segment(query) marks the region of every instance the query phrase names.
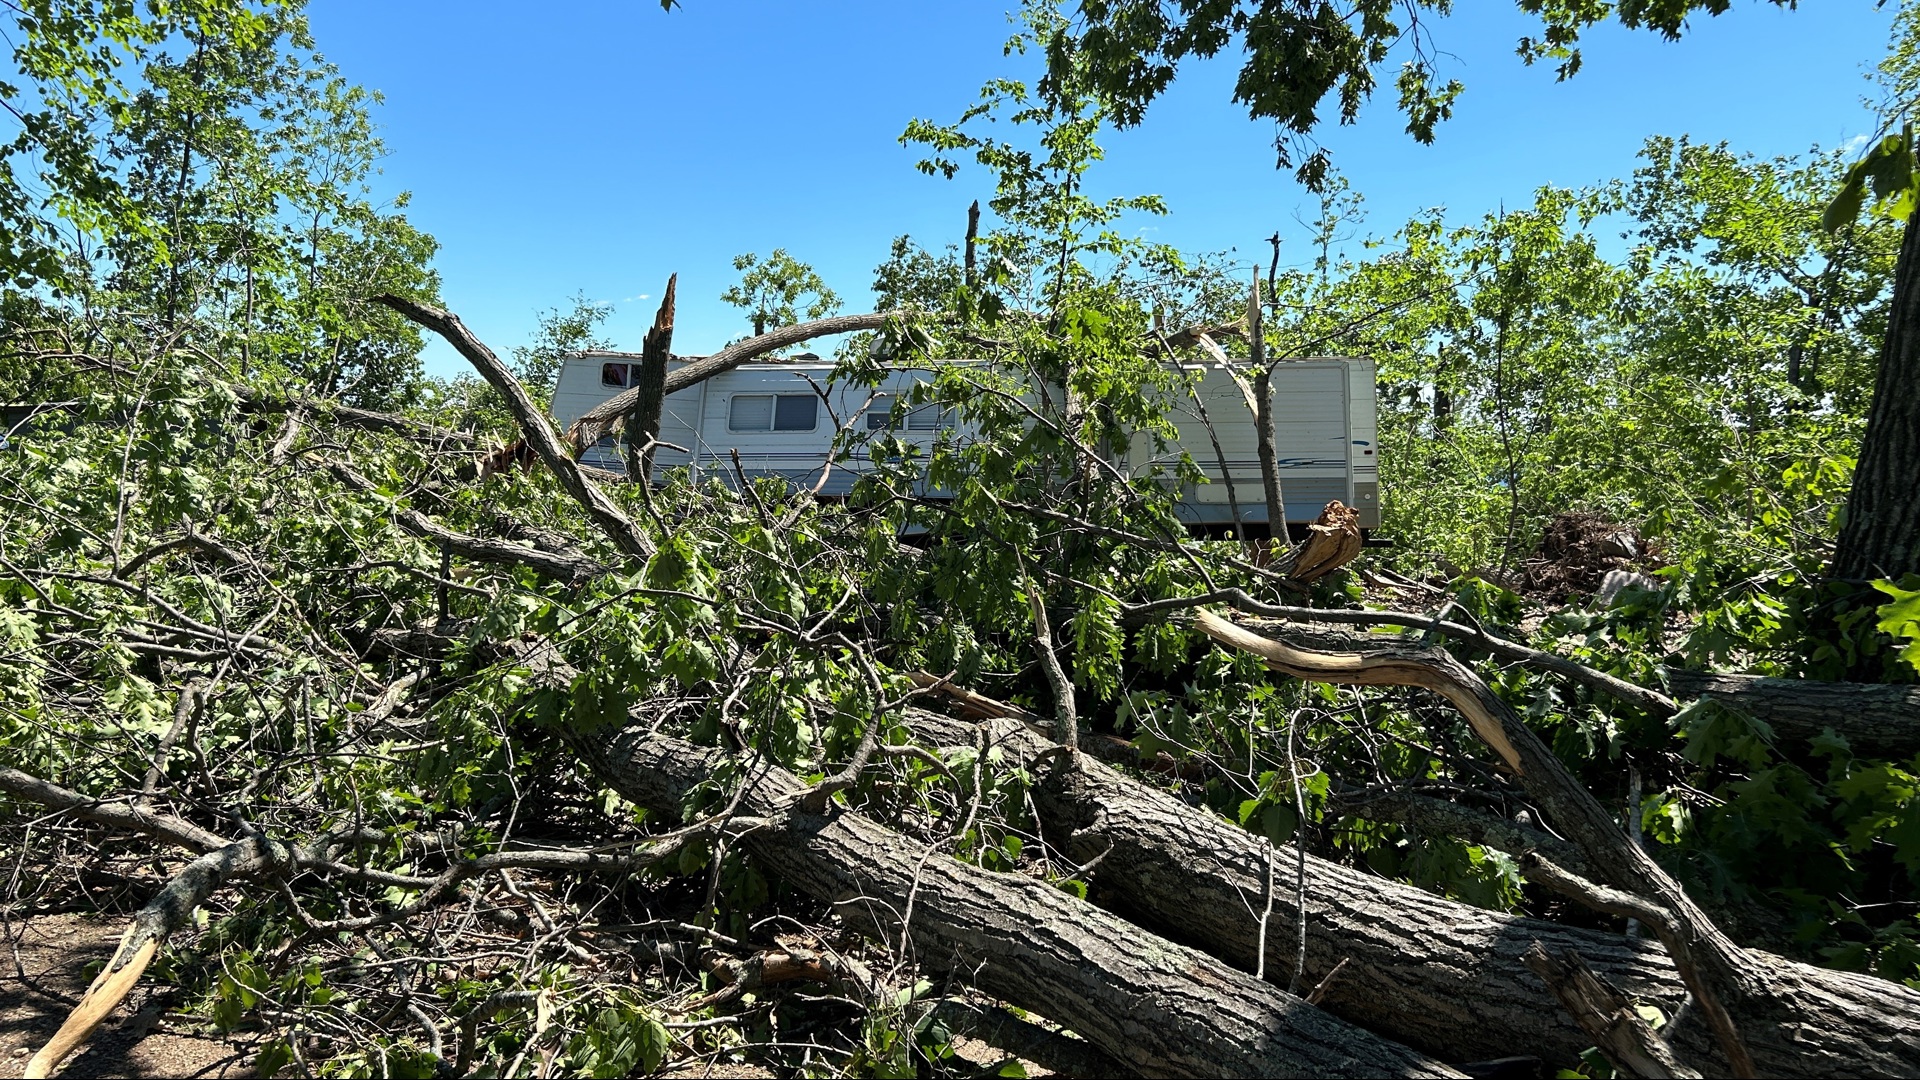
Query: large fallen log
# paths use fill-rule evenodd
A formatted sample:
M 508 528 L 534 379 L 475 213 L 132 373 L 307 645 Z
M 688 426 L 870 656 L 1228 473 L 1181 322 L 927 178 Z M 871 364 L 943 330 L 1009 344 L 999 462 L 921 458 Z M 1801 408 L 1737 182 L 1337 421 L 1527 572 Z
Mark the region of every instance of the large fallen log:
M 1829 728 L 1846 739 L 1854 751 L 1907 756 L 1920 749 L 1920 686 L 1824 682 L 1667 669 L 1663 672 L 1673 693 L 1680 698 L 1710 698 L 1769 725 L 1776 736 L 1802 741 L 1812 739 Z
M 1306 985 L 1318 984 L 1344 962 L 1320 1002 L 1336 1015 L 1447 1060 L 1477 1060 L 1524 1052 L 1567 1067 L 1593 1042 L 1569 1019 L 1548 989 L 1522 962 L 1533 941 L 1558 954 L 1571 948 L 1611 984 L 1673 1017 L 1687 994 L 1670 960 L 1657 943 L 1481 909 L 1310 856 L 1304 893 L 1307 924 Z M 1191 807 L 1085 756 L 1077 773 L 1055 772 L 1031 790 L 1049 842 L 1067 860 L 1084 863 L 1100 856 L 1092 880 L 1135 917 L 1249 971 L 1255 968 L 1270 856 L 1260 838 L 1208 811 Z M 1776 961 L 1791 976 L 1790 1013 L 1734 1009 L 1761 1075 L 1791 1077 L 1920 1075 L 1920 995 L 1885 980 Z M 1272 915 L 1266 938 L 1266 971 L 1287 979 L 1294 968 L 1296 883 L 1291 856 L 1272 861 Z M 1052 740 L 1017 719 L 986 720 L 988 737 L 1014 763 L 1028 762 L 1052 748 Z M 1664 1031 L 1688 1061 L 1724 1072 L 1712 1035 L 1692 1011 Z M 976 723 L 916 710 L 908 718 L 917 739 L 932 746 L 974 746 Z
M 806 789 L 798 778 L 758 760 L 738 771 L 745 777 L 740 812 L 780 820 L 781 824 L 749 833 L 741 840 L 767 869 L 800 890 L 833 903 L 847 920 L 890 941 L 909 941 L 917 958 L 932 969 L 955 972 L 980 990 L 1063 1024 L 1129 1067 L 1147 1076 L 1462 1076 L 1430 1058 L 1356 1027 L 1194 949 L 1167 942 L 1041 881 L 970 867 L 852 812 L 807 815 L 797 806 Z M 626 798 L 661 812 L 678 813 L 687 795 L 722 770 L 723 753 L 632 729 L 601 743 L 577 735 L 572 741 L 598 777 Z
M 1433 690 L 1459 710 L 1477 736 L 1493 750 L 1559 831 L 1578 844 L 1604 880 L 1592 884 L 1562 872 L 1535 878 L 1601 910 L 1621 910 L 1601 893 L 1622 891 L 1661 939 L 1735 1076 L 1758 1075 L 1746 1039 L 1779 1029 L 1820 1031 L 1821 1044 L 1883 1063 L 1873 1070 L 1911 1076 L 1920 1057 L 1920 992 L 1882 980 L 1850 978 L 1737 946 L 1586 790 L 1547 747 L 1480 678 L 1445 651 L 1359 637 L 1324 628 L 1268 620 L 1236 624 L 1202 610 L 1194 625 L 1220 642 L 1261 656 L 1269 668 L 1300 678 L 1337 684 L 1418 686 Z M 1742 1024 L 1731 1017 L 1735 1008 L 1752 1019 Z

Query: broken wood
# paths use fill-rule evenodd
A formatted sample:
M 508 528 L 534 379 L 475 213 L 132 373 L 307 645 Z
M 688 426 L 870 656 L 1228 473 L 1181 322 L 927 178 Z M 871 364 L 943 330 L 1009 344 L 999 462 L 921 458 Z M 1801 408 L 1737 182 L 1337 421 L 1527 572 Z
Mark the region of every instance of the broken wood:
M 1701 1074 L 1678 1061 L 1673 1052 L 1634 1007 L 1633 1002 L 1594 973 L 1575 950 L 1567 949 L 1553 957 L 1536 941 L 1522 957 L 1526 967 L 1540 977 L 1623 1077 L 1653 1078 L 1699 1078 Z
M 1484 650 L 1492 655 L 1556 674 L 1623 703 L 1637 707 L 1658 718 L 1672 717 L 1678 710 L 1678 704 L 1669 696 L 1560 656 L 1492 634 L 1483 627 L 1455 622 L 1431 615 L 1389 610 L 1347 609 L 1325 609 L 1267 604 L 1234 587 L 1203 594 L 1149 602 L 1126 608 L 1124 619 L 1131 625 L 1171 612 L 1225 603 L 1243 612 L 1272 618 L 1360 626 L 1390 626 L 1421 630 L 1428 634 L 1442 634 Z
M 669 279 L 653 324 L 644 338 L 641 360 L 636 370 L 633 387 L 636 397 L 625 418 L 625 431 L 627 478 L 633 482 L 649 481 L 655 446 L 661 427 L 668 365 L 674 323 L 677 274 L 672 274 Z
M 1363 538 L 1359 523 L 1359 512 L 1336 499 L 1328 502 L 1314 522 L 1308 526 L 1308 536 L 1302 545 L 1291 552 L 1288 576 L 1295 581 L 1310 583 L 1351 562 L 1362 550 Z

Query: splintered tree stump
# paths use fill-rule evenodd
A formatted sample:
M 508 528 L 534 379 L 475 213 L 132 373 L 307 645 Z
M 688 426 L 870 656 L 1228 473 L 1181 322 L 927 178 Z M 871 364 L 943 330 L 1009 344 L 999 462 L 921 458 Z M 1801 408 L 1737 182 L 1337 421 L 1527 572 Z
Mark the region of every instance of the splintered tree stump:
M 1316 520 L 1308 526 L 1308 537 L 1294 554 L 1288 576 L 1295 581 L 1310 583 L 1351 562 L 1361 552 L 1363 539 L 1359 523 L 1359 512 L 1336 499 L 1328 502 Z

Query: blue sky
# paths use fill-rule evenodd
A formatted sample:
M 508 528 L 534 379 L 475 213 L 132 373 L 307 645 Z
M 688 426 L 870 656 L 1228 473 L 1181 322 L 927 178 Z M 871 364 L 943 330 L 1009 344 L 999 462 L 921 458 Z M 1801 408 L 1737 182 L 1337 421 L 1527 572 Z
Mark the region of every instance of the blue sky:
M 1037 59 L 1001 56 L 1011 6 L 1003 2 L 689 0 L 669 14 L 651 0 L 525 4 L 315 0 L 309 14 L 320 50 L 351 79 L 386 94 L 377 118 L 389 147 L 381 189 L 412 192 L 409 218 L 439 239 L 444 300 L 501 353 L 532 335 L 536 313 L 579 293 L 617 305 L 606 331 L 623 348 L 637 348 L 669 272 L 680 273 L 676 352 L 706 353 L 743 332 L 740 314 L 717 298 L 736 278 L 732 256 L 781 247 L 817 267 L 851 311 L 870 310 L 871 271 L 901 232 L 934 249 L 961 238 L 968 201 L 990 194 L 988 178 L 966 170 L 953 182 L 923 176 L 897 138 L 909 119 L 954 120 L 991 76 L 1031 77 Z M 1798 12 L 1742 0 L 1725 16 L 1698 19 L 1681 43 L 1607 27 L 1589 34 L 1582 73 L 1560 84 L 1549 67 L 1523 67 L 1513 46 L 1533 25 L 1506 0 L 1460 0 L 1456 15 L 1433 26 L 1445 74 L 1465 81 L 1468 91 L 1430 148 L 1407 138 L 1387 88 L 1354 126 L 1321 130 L 1338 166 L 1366 199 L 1369 230 L 1383 234 L 1425 207 L 1444 206 L 1456 221 L 1525 202 L 1541 184 L 1577 186 L 1628 174 L 1646 136 L 1684 134 L 1767 157 L 1844 144 L 1872 130 L 1867 75 L 1885 50 L 1892 13 L 1866 0 L 1804 0 Z M 1298 223 L 1310 204 L 1288 172 L 1274 169 L 1272 125 L 1252 122 L 1230 100 L 1236 62 L 1191 65 L 1137 130 L 1109 134 L 1092 186 L 1107 194 L 1162 194 L 1172 214 L 1144 223 L 1155 238 L 1191 251 L 1237 251 L 1264 264 L 1268 234 L 1296 237 L 1283 262 L 1310 262 Z M 436 341 L 426 358 L 433 374 L 458 374 L 463 361 Z

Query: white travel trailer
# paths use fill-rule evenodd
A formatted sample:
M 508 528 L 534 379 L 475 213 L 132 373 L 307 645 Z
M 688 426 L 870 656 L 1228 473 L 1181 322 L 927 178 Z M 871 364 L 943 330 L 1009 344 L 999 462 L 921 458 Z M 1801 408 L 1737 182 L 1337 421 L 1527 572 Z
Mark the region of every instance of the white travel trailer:
M 875 431 L 888 427 L 895 396 L 930 378 L 926 370 L 896 369 L 875 385 L 829 385 L 833 364 L 809 354 L 791 360 L 748 363 L 669 396 L 662 411 L 661 447 L 653 458 L 656 472 L 678 469 L 734 481 L 733 452 L 747 477 L 777 476 L 810 489 L 819 482 L 840 426 Z M 1275 401 L 1275 444 L 1288 522 L 1311 522 L 1332 498 L 1358 508 L 1363 528 L 1377 528 L 1380 514 L 1374 364 L 1364 359 L 1318 358 L 1279 364 L 1271 380 Z M 1174 399 L 1169 410 L 1180 437 L 1165 455 L 1155 456 L 1150 439 L 1140 438 L 1116 464 L 1138 476 L 1169 468 L 1181 450 L 1188 454 L 1210 482 L 1182 485 L 1176 512 L 1197 529 L 1229 528 L 1236 504 L 1243 524 L 1267 524 L 1248 389 L 1217 363 L 1183 366 L 1200 377 L 1194 392 Z M 552 415 L 563 427 L 631 385 L 640 357 L 638 353 L 590 352 L 566 357 L 553 395 Z M 963 437 L 949 411 L 925 405 L 908 413 L 896 436 L 929 446 L 944 431 Z M 858 459 L 834 465 L 820 489 L 823 495 L 846 495 L 867 463 Z M 582 461 L 611 469 L 622 468 L 615 443 L 609 437 L 584 452 Z M 688 362 L 674 357 L 668 370 Z

